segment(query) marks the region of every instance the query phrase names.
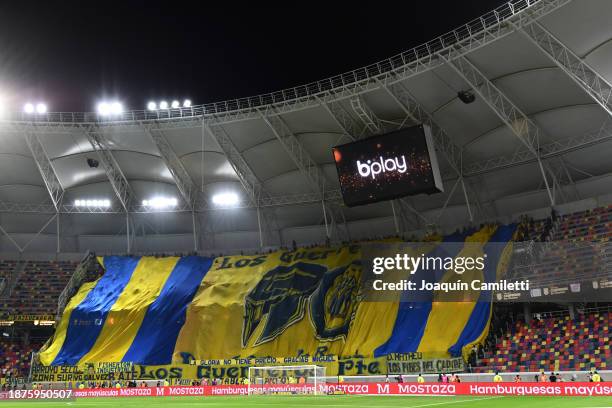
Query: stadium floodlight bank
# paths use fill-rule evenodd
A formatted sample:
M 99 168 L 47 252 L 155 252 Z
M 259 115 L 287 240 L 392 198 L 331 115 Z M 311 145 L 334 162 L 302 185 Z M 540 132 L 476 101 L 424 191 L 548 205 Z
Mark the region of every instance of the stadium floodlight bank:
M 326 368 L 315 365 L 304 365 L 300 366 L 279 366 L 257 367 L 249 367 L 248 378 L 248 395 L 318 395 L 325 394 L 326 384 Z

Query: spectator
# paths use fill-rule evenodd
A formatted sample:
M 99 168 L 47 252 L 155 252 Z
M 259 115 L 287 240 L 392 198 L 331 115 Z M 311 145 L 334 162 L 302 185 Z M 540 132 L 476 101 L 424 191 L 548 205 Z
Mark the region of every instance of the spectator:
M 600 382 L 602 381 L 601 377 L 597 371 L 594 371 L 592 375 L 591 376 L 591 381 L 594 382 Z

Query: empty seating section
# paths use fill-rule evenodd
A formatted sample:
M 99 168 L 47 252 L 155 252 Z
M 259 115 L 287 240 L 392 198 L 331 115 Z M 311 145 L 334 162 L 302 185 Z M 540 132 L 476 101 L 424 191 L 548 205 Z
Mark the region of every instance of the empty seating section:
M 45 315 L 54 314 L 56 310 L 58 298 L 74 271 L 78 263 L 65 261 L 29 261 L 20 275 L 12 290 L 10 298 L 0 300 L 0 314 L 32 314 Z
M 559 225 L 554 234 L 553 239 L 573 242 L 580 241 L 592 242 L 593 241 L 607 242 L 611 240 L 612 236 L 612 204 L 605 207 L 600 207 L 590 210 L 583 211 L 570 214 L 561 217 Z
M 546 251 L 542 253 L 542 256 L 534 266 L 534 272 L 530 280 L 533 284 L 544 285 L 564 284 L 583 281 L 586 279 L 590 280 L 595 278 L 607 276 L 610 270 L 605 267 L 606 261 L 606 252 L 600 243 L 594 243 L 580 242 L 576 243 L 560 242 L 557 241 L 550 244 Z
M 612 205 L 573 213 L 559 217 L 558 222 L 552 233 L 552 240 L 541 254 L 540 258 L 534 266 L 535 277 L 530 281 L 540 284 L 569 283 L 579 280 L 599 278 L 609 276 L 612 266 L 612 243 L 610 239 L 612 235 Z
M 479 372 L 500 371 L 538 371 L 587 370 L 593 367 L 604 370 L 612 366 L 612 352 L 610 348 L 610 330 L 609 325 L 612 318 L 612 311 L 578 316 L 576 320 L 572 320 L 569 316 L 532 321 L 531 324 L 518 323 L 497 341 L 496 348 L 493 352 L 486 352 L 475 371 Z

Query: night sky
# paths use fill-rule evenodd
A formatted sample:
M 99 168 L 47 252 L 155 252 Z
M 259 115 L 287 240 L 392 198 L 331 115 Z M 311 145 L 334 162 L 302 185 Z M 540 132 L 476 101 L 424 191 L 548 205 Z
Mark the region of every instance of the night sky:
M 144 109 L 148 100 L 189 98 L 196 104 L 254 95 L 317 80 L 375 62 L 422 43 L 456 27 L 504 3 L 500 0 L 431 0 L 390 2 L 290 1 L 278 5 L 250 2 L 241 5 L 237 2 L 135 1 L 47 1 L 5 0 L 0 2 L 0 95 L 11 110 L 20 110 L 25 102 L 47 101 L 50 111 L 91 111 L 102 97 L 118 97 L 128 109 Z

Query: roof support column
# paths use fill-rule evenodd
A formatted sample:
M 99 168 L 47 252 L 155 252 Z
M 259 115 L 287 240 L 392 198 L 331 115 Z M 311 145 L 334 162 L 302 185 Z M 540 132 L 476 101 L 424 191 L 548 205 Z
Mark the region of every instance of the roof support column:
M 394 202 L 394 200 L 391 200 L 389 201 L 391 206 L 393 219 L 395 231 L 398 236 L 400 236 L 402 235 L 402 231 L 401 231 L 396 212 Z
M 357 123 L 346 109 L 342 105 L 340 101 L 335 101 L 325 102 L 318 98 L 322 107 L 326 110 L 344 134 L 346 136 L 353 141 L 358 140 L 363 133 L 363 129 L 360 129 Z
M 327 214 L 326 207 L 324 199 L 321 200 L 323 217 L 324 218 L 325 234 L 327 239 L 331 239 L 327 219 Z
M 108 179 L 125 212 L 128 213 L 133 202 L 134 194 L 125 176 L 121 170 L 109 147 L 104 137 L 97 126 L 92 125 L 84 130 L 93 150 L 97 153 L 106 173 Z
M 474 216 L 470 204 L 467 191 L 465 186 L 462 163 L 462 148 L 456 145 L 441 127 L 434 121 L 432 116 L 421 106 L 413 95 L 408 90 L 403 83 L 398 82 L 388 85 L 379 80 L 379 84 L 404 112 L 407 118 L 402 123 L 411 122 L 415 124 L 422 123 L 428 125 L 431 129 L 435 144 L 436 149 L 442 153 L 453 170 L 459 178 L 463 190 L 470 222 L 474 222 Z M 450 193 L 446 204 L 441 211 L 444 212 L 453 193 Z
M 260 212 L 260 208 L 259 206 L 256 208 L 257 214 L 258 227 L 259 237 L 260 249 L 263 250 L 264 245 L 262 229 L 261 216 Z
M 196 218 L 197 216 L 195 211 L 194 209 L 191 213 L 192 217 L 192 227 L 193 237 L 194 251 L 196 254 L 199 250 L 199 246 L 198 241 L 199 241 Z
M 272 109 L 274 108 L 269 108 L 270 112 L 278 114 L 268 116 L 267 112 L 259 111 L 261 117 L 270 129 L 297 167 L 300 172 L 306 179 L 315 195 L 320 198 L 324 206 L 329 206 L 325 201 L 325 176 L 319 169 L 316 163 L 307 152 L 279 114 Z M 330 211 L 331 219 L 332 231 L 341 232 L 335 226 L 335 221 L 333 216 Z M 325 215 L 325 221 L 327 224 L 327 216 Z
M 0 226 L 0 232 L 7 237 L 7 238 L 11 243 L 17 249 L 20 254 L 21 252 L 22 254 L 23 250 L 19 245 L 9 234 L 2 226 L 1 224 Z
M 230 137 L 221 124 L 215 124 L 215 118 L 207 122 L 203 121 L 202 125 L 204 131 L 208 132 L 211 137 L 215 140 L 225 155 L 226 158 L 234 170 L 247 194 L 249 199 L 258 212 L 258 224 L 263 221 L 267 231 L 272 239 L 272 224 L 277 224 L 275 215 L 273 209 L 261 209 L 262 205 L 262 200 L 270 201 L 271 196 L 266 190 L 263 185 L 234 144 Z
M 180 159 L 174 151 L 163 134 L 159 126 L 144 126 L 145 131 L 150 137 L 156 146 L 164 163 L 170 172 L 178 190 L 189 209 L 193 210 L 195 206 L 197 194 L 197 190 L 192 180 Z
M 128 255 L 132 254 L 131 253 L 131 238 L 130 221 L 130 217 L 129 212 L 126 212 L 126 250 Z
M 473 213 L 472 212 L 470 203 L 465 185 L 463 176 L 459 179 L 461 183 L 465 201 L 469 217 L 470 223 L 473 223 L 474 221 Z
M 612 85 L 600 74 L 581 58 L 572 51 L 542 25 L 534 19 L 529 23 L 523 25 L 521 29 L 513 23 L 510 23 L 565 73 L 612 117 Z
M 461 148 L 457 146 L 441 127 L 437 125 L 433 118 L 418 102 L 407 89 L 403 83 L 399 82 L 388 85 L 380 81 L 378 82 L 381 87 L 395 102 L 404 112 L 407 118 L 414 124 L 426 124 L 431 128 L 436 148 L 440 150 L 450 165 L 457 175 L 461 175 Z
M 42 233 L 51 223 L 53 221 L 58 217 L 59 217 L 59 213 L 54 213 L 45 223 L 29 241 L 22 247 L 20 252 L 22 252 L 26 250 L 28 246 L 38 238 Z
M 581 200 L 581 196 L 579 191 L 576 185 L 576 183 L 571 174 L 565 160 L 564 159 L 562 155 L 559 159 L 559 161 L 562 173 L 563 174 L 567 177 L 568 182 L 572 187 L 575 195 L 574 200 L 577 201 Z
M 370 135 L 377 134 L 383 131 L 384 127 L 382 123 L 375 113 L 370 109 L 368 105 L 364 102 L 361 96 L 356 96 L 350 99 L 351 106 L 353 110 L 357 115 L 363 123 L 365 127 L 363 131 L 367 131 Z
M 25 131 L 25 140 L 36 164 L 55 209 L 59 212 L 64 191 L 53 165 L 36 133 L 35 133 L 30 129 Z
M 239 180 L 246 192 L 250 201 L 256 206 L 259 192 L 263 190 L 262 184 L 256 176 L 242 155 L 235 146 L 223 126 L 219 124 L 214 124 L 214 119 L 209 123 L 203 120 L 202 127 L 219 146 L 238 177 Z
M 108 179 L 125 213 L 126 219 L 126 246 L 127 254 L 130 254 L 132 250 L 132 232 L 130 214 L 130 209 L 133 203 L 134 197 L 133 191 L 114 156 L 111 151 L 99 127 L 92 125 L 85 129 L 85 134 L 93 149 L 97 154 L 103 166 Z
M 440 211 L 436 219 L 436 225 L 440 220 L 450 201 L 454 195 L 456 189 L 459 184 L 462 180 L 461 178 L 457 178 L 446 199 L 443 206 Z
M 58 255 L 61 251 L 61 245 L 60 226 L 60 213 L 58 213 L 56 219 L 56 252 Z
M 552 207 L 556 204 L 545 172 L 541 160 L 539 146 L 539 136 L 541 132 L 539 127 L 526 115 L 500 90 L 480 71 L 464 56 L 460 56 L 454 59 L 450 59 L 440 53 L 440 56 L 460 77 L 464 79 L 479 96 L 493 111 L 512 132 L 525 146 L 537 160 L 548 194 Z

